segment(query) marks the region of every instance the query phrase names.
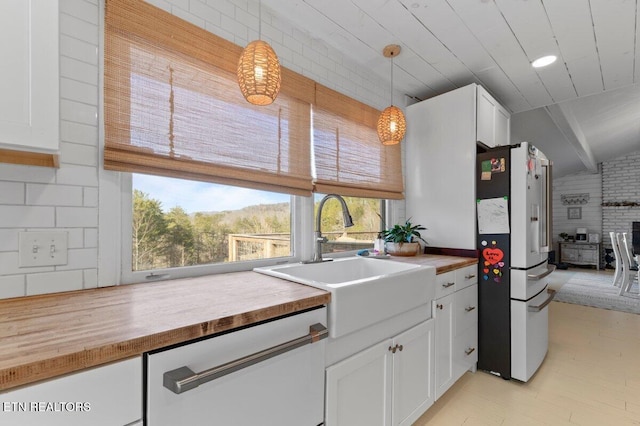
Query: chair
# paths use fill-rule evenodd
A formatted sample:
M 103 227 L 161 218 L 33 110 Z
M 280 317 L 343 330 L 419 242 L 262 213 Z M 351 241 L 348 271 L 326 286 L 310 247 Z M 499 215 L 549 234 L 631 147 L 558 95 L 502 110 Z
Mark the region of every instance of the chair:
M 610 236 L 611 244 L 614 252 L 615 260 L 615 270 L 613 280 L 613 285 L 617 287 L 622 284 L 623 272 L 623 266 L 622 262 L 621 255 L 615 232 L 609 232 Z
M 633 283 L 635 278 L 638 278 L 640 283 L 640 274 L 638 266 L 632 257 L 627 244 L 627 233 L 616 233 L 620 253 L 623 266 L 623 275 L 622 273 L 623 280 L 620 289 L 619 296 L 629 292 Z

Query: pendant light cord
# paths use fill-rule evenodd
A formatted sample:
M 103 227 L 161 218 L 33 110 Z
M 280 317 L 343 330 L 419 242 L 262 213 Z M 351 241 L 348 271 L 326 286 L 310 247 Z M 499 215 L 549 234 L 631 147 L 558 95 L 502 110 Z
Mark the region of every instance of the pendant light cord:
M 391 94 L 391 104 L 393 107 L 393 54 L 391 57 Z
M 261 16 L 261 0 L 259 0 L 259 35 L 258 39 L 261 40 L 261 21 L 262 23 Z

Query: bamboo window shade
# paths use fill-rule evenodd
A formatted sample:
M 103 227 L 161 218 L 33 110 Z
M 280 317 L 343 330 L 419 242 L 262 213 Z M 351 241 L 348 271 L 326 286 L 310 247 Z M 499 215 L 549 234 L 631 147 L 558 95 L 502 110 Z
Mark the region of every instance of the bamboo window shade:
M 347 196 L 388 199 L 404 199 L 401 167 L 401 152 L 400 145 L 385 146 L 379 143 L 376 128 L 379 111 L 319 84 L 316 84 L 316 100 L 313 111 L 313 144 L 315 164 L 315 191 L 323 193 L 335 193 Z
M 104 168 L 110 170 L 150 174 L 204 181 L 307 196 L 313 191 L 371 198 L 403 199 L 400 146 L 381 146 L 376 133 L 376 123 L 379 111 L 323 86 L 282 66 L 282 86 L 277 100 L 269 106 L 255 106 L 246 102 L 238 89 L 236 73 L 242 48 L 145 2 L 137 0 L 107 0 L 105 16 L 104 93 L 105 137 Z M 315 177 L 312 177 L 311 132 L 313 136 Z M 313 126 L 311 130 L 311 104 L 313 104 Z
M 314 93 L 313 81 L 287 70 L 283 70 L 283 84 L 279 98 L 270 106 L 255 106 L 247 103 L 238 89 L 236 71 L 242 48 L 143 1 L 107 0 L 105 18 L 105 94 L 105 169 L 159 175 L 205 181 L 308 196 L 313 189 L 310 161 L 310 106 Z

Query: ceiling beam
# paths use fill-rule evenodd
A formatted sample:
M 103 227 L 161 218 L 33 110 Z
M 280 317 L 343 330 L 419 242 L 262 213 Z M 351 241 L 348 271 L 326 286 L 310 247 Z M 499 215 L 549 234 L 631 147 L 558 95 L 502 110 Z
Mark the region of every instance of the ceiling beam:
M 555 104 L 544 107 L 547 113 L 567 140 L 571 145 L 586 168 L 593 173 L 598 173 L 598 165 L 595 159 L 582 130 L 577 120 L 569 108 L 559 104 Z

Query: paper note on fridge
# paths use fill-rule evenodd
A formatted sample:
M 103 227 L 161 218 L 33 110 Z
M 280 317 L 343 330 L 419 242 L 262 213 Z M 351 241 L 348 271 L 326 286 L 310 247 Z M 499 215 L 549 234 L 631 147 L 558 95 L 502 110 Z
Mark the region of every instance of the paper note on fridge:
M 505 197 L 498 197 L 500 198 L 482 199 L 477 201 L 478 234 L 510 234 L 508 204 L 508 199 Z

